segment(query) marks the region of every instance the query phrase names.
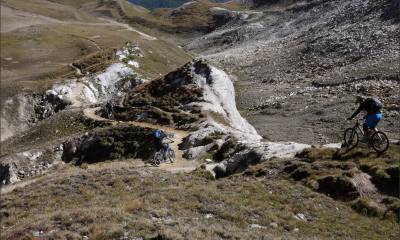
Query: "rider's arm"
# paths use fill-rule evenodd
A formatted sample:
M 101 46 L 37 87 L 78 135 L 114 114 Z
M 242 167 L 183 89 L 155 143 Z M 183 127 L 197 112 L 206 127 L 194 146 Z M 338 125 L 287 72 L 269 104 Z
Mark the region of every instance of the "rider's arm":
M 362 103 L 359 107 L 352 115 L 349 119 L 351 119 L 358 115 L 365 107 L 364 105 L 366 104 Z

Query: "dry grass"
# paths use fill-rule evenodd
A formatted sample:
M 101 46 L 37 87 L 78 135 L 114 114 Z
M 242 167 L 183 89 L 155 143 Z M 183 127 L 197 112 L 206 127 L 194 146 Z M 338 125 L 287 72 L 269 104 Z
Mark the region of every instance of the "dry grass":
M 322 192 L 333 198 L 345 201 L 357 211 L 363 214 L 370 216 L 389 217 L 400 222 L 399 202 L 399 161 L 400 145 L 392 144 L 388 151 L 383 154 L 377 154 L 365 148 L 358 148 L 350 151 L 320 148 L 310 148 L 300 153 L 293 159 L 275 159 L 252 167 L 245 171 L 244 175 L 249 176 L 290 179 L 303 184 L 318 192 Z M 358 178 L 364 176 L 362 181 Z
M 41 180 L 35 184 L 2 197 L 3 230 L 3 237 L 11 239 L 21 238 L 25 236 L 32 237 L 32 231 L 43 231 L 42 237 L 53 239 L 79 239 L 83 236 L 87 236 L 91 239 L 118 239 L 123 236 L 134 237 L 169 239 L 256 239 L 280 237 L 294 239 L 308 239 L 315 236 L 320 239 L 335 238 L 362 239 L 395 239 L 398 233 L 398 224 L 389 220 L 365 217 L 353 211 L 351 207 L 311 191 L 307 188 L 285 180 L 262 180 L 239 176 L 218 180 L 212 180 L 201 174 L 179 174 L 175 175 L 154 169 L 127 164 L 114 163 L 91 164 L 87 170 L 76 168 L 65 169 L 57 175 Z M 304 222 L 293 217 L 298 213 L 303 213 L 309 221 Z M 278 223 L 278 228 L 270 227 L 271 222 Z M 261 228 L 251 228 L 252 224 L 258 224 Z
M 72 21 L 70 20 L 82 21 L 95 22 L 99 22 L 96 18 L 84 12 L 66 4 L 62 3 L 60 4 L 53 1 L 41 0 L 19 1 L 21 0 L 2 0 L 2 4 L 3 4 L 12 8 L 27 12 L 61 20 L 65 20 Z M 68 2 L 67 0 L 63 2 Z M 85 1 L 79 1 L 84 2 Z
M 136 32 L 128 31 L 122 26 L 98 25 L 86 25 L 93 21 L 80 16 L 74 20 L 80 13 L 74 7 L 78 2 L 70 2 L 71 6 L 48 2 L 43 0 L 37 0 L 22 4 L 22 1 L 8 0 L 3 3 L 19 10 L 27 11 L 27 14 L 38 14 L 49 17 L 59 17 L 64 23 L 50 22 L 46 24 L 27 27 L 10 32 L 2 33 L 1 44 L 1 64 L 4 71 L 1 71 L 2 95 L 3 99 L 18 93 L 18 89 L 27 88 L 33 91 L 46 89 L 51 86 L 54 82 L 62 80 L 67 74 L 72 73 L 69 77 L 73 77 L 73 71 L 68 65 L 90 55 L 121 48 L 127 42 L 135 42 L 142 50 L 146 57 L 136 59 L 141 65 L 138 73 L 149 79 L 155 78 L 165 74 L 191 59 L 182 49 L 161 40 L 151 41 L 144 39 Z M 88 16 L 99 22 L 98 18 L 85 13 Z M 7 22 L 7 16 L 2 16 L 2 21 Z M 64 16 L 70 12 L 75 16 Z

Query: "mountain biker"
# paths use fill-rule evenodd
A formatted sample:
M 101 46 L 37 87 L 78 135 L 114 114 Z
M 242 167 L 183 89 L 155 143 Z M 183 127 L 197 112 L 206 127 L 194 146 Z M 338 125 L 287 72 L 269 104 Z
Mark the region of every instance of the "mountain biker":
M 362 111 L 366 111 L 367 115 L 364 117 L 365 121 L 364 119 L 363 129 L 365 133 L 366 139 L 368 139 L 370 132 L 370 130 L 375 128 L 378 124 L 382 117 L 381 108 L 382 110 L 383 104 L 376 98 L 366 98 L 362 96 L 357 96 L 356 101 L 356 103 L 360 104 L 360 105 L 356 111 L 346 120 L 351 120 L 356 116 Z
M 153 134 L 155 146 L 156 147 L 156 151 L 160 151 L 160 150 L 164 149 L 163 153 L 164 157 L 163 155 L 164 161 L 166 158 L 166 151 L 165 151 L 168 146 L 165 146 L 167 145 L 163 143 L 163 139 L 166 138 L 167 138 L 167 136 L 165 132 L 163 130 L 157 129 Z

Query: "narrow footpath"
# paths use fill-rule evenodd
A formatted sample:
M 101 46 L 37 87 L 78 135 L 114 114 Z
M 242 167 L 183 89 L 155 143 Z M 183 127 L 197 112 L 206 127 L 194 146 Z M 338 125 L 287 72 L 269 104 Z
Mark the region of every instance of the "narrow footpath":
M 182 172 L 188 172 L 193 171 L 196 167 L 196 162 L 187 160 L 183 158 L 183 152 L 179 149 L 178 144 L 182 143 L 183 139 L 189 135 L 188 131 L 178 130 L 171 127 L 160 125 L 143 122 L 132 121 L 124 122 L 124 123 L 132 124 L 130 125 L 157 130 L 155 129 L 160 129 L 169 133 L 174 133 L 174 141 L 171 145 L 171 148 L 175 151 L 176 158 L 174 163 L 162 163 L 159 168 L 165 170 L 175 173 Z M 101 108 L 88 108 L 84 110 L 84 115 L 89 118 L 95 121 L 102 122 L 106 122 L 116 125 L 123 122 L 104 118 L 95 113 Z

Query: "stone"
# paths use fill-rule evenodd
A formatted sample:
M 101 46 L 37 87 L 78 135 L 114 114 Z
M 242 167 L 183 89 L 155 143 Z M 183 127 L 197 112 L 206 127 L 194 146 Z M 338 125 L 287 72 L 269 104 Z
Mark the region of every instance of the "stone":
M 295 219 L 300 220 L 306 222 L 307 222 L 307 220 L 306 216 L 302 213 L 297 213 L 294 217 Z
M 278 228 L 278 224 L 275 222 L 273 222 L 268 225 L 273 228 Z
M 262 226 L 258 224 L 250 224 L 250 228 L 251 228 L 265 229 L 267 227 L 263 226 Z

